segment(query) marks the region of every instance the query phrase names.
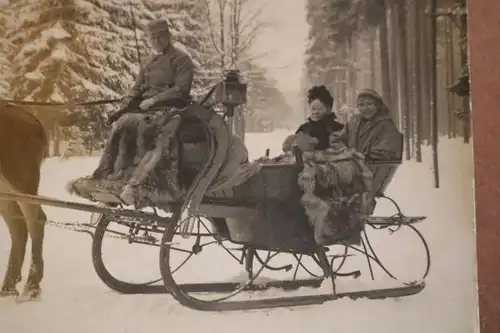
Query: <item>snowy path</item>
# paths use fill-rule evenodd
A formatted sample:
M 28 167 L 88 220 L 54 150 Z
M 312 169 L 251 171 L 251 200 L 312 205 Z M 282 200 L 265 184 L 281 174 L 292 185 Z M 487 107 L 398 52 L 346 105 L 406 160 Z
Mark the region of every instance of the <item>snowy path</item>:
M 21 333 L 98 332 L 114 333 L 137 332 L 206 332 L 237 331 L 244 333 L 258 330 L 293 333 L 309 331 L 320 333 L 347 332 L 465 333 L 474 331 L 476 324 L 475 248 L 473 229 L 472 165 L 470 147 L 444 139 L 440 149 L 442 188 L 438 190 L 432 189 L 432 177 L 427 156 L 424 156 L 426 164 L 407 162 L 400 168 L 387 194 L 394 197 L 407 215 L 425 215 L 429 217 L 419 228 L 428 240 L 432 256 L 432 266 L 426 289 L 420 294 L 404 299 L 376 301 L 364 300 L 342 300 L 317 306 L 229 313 L 202 313 L 183 308 L 167 295 L 124 296 L 111 291 L 100 281 L 93 270 L 90 253 L 90 238 L 85 235 L 50 227 L 46 231 L 45 259 L 46 271 L 43 283 L 43 301 L 16 305 L 12 299 L 0 299 L 0 331 Z M 54 159 L 47 160 L 43 167 L 43 181 L 41 193 L 55 197 L 77 200 L 65 193 L 64 186 L 68 180 L 90 172 L 96 163 L 96 158 L 76 158 L 64 162 Z M 262 155 L 267 147 L 271 148 L 271 155 L 277 154 L 283 138 L 288 133 L 279 132 L 249 136 L 247 140 L 251 158 Z M 157 250 L 150 250 L 149 258 L 134 258 L 135 252 L 126 251 L 126 260 L 140 263 L 141 270 L 150 270 L 154 279 L 159 276 L 157 265 Z M 403 238 L 390 248 L 392 253 L 403 258 L 400 270 L 410 270 L 414 262 L 405 258 L 412 250 Z M 75 221 L 89 214 L 53 208 L 46 208 L 50 219 Z M 0 222 L 0 264 L 2 275 L 7 259 L 10 242 L 5 225 Z M 376 213 L 384 214 L 383 205 Z

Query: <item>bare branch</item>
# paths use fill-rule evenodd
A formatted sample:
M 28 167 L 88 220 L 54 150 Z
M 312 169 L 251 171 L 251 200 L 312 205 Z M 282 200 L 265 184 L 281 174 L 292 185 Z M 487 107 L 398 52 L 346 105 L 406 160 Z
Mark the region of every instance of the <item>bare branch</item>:
M 216 40 L 216 36 L 215 29 L 214 29 L 211 17 L 211 13 L 209 0 L 202 0 L 205 10 L 206 17 L 209 27 L 209 32 L 211 41 L 216 52 L 221 55 L 223 54 L 221 49 L 218 46 Z
M 268 53 L 261 53 L 256 55 L 245 57 L 247 58 L 240 58 L 239 61 L 242 62 L 254 62 L 254 61 L 268 56 L 270 54 Z
M 232 66 L 241 63 L 242 58 L 255 60 L 266 55 L 258 55 L 251 57 L 242 55 L 247 53 L 263 28 L 269 26 L 264 24 L 258 19 L 267 4 L 260 5 L 260 7 L 257 11 L 246 10 L 251 2 L 250 0 L 212 0 L 212 2 L 218 10 L 218 23 L 220 31 L 217 35 L 215 32 L 216 29 L 211 21 L 209 24 L 210 28 L 210 35 L 213 43 L 220 56 L 220 63 L 221 69 L 226 69 L 226 62 Z M 206 8 L 207 16 L 211 16 L 214 14 L 207 8 L 209 0 L 203 0 Z
M 219 0 L 219 6 L 220 10 L 219 14 L 220 26 L 220 47 L 222 51 L 221 54 L 220 61 L 221 71 L 224 71 L 225 67 L 225 58 L 226 54 L 225 43 L 225 26 L 224 11 L 227 1 L 225 0 Z
M 217 0 L 217 2 L 220 12 L 224 13 L 224 11 L 227 5 L 229 0 Z
M 243 38 L 245 39 L 241 40 L 238 46 L 237 52 L 241 54 L 245 52 L 251 47 L 255 40 L 258 36 L 258 31 L 260 30 L 260 26 L 256 26 Z
M 265 3 L 258 9 L 254 11 L 248 11 L 245 16 L 240 19 L 240 23 L 243 24 L 240 30 L 243 34 L 247 27 L 253 23 L 255 23 L 256 19 L 260 17 L 263 11 L 268 4 L 269 3 Z M 252 15 L 249 18 L 248 15 Z M 245 0 L 240 0 L 243 1 Z

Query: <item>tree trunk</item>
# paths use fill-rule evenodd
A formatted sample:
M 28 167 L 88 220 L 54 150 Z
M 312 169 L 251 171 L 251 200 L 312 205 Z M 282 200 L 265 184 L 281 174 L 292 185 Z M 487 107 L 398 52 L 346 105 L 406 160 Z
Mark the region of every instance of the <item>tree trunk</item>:
M 453 36 L 452 23 L 449 19 L 445 19 L 445 55 L 446 63 L 445 67 L 446 75 L 446 86 L 452 86 L 454 79 L 454 63 Z M 454 111 L 455 111 L 455 102 L 454 93 L 447 91 L 446 97 L 447 105 L 448 134 L 448 138 L 455 138 L 456 136 L 455 128 L 456 118 Z
M 422 0 L 422 7 L 419 15 L 421 36 L 420 39 L 420 49 L 422 54 L 420 67 L 421 85 L 421 90 L 422 104 L 421 108 L 422 114 L 422 118 L 421 135 L 426 144 L 430 144 L 431 140 L 431 119 L 429 89 L 430 91 L 430 64 L 432 60 L 432 54 L 428 52 L 431 47 L 430 43 L 432 39 L 428 23 L 427 16 L 428 16 L 425 11 L 428 4 L 428 0 Z
M 358 56 L 358 48 L 357 39 L 351 37 L 350 42 L 350 55 L 349 59 L 350 63 L 349 70 L 349 97 L 347 105 L 354 105 L 356 97 L 357 87 L 357 83 L 358 69 L 356 65 Z
M 434 176 L 434 182 L 435 188 L 439 188 L 440 184 L 439 173 L 438 148 L 438 125 L 437 102 L 437 37 L 436 18 L 433 14 L 430 18 L 430 30 L 433 37 L 431 48 L 432 59 L 431 64 L 432 73 L 431 80 L 431 104 L 432 136 L 432 149 Z M 432 13 L 436 12 L 437 5 L 436 0 L 431 0 L 430 12 Z
M 408 129 L 410 141 L 410 149 L 412 159 L 415 155 L 414 146 L 415 137 L 414 132 L 415 127 L 414 126 L 415 100 L 414 89 L 414 73 L 412 65 L 414 61 L 415 57 L 414 43 L 413 43 L 411 38 L 408 38 L 406 42 L 408 51 L 407 56 L 407 66 L 406 70 L 407 72 L 408 88 L 409 110 L 409 125 Z M 407 9 L 407 37 L 415 35 L 413 10 L 411 2 L 408 2 L 406 7 Z
M 390 37 L 390 63 L 392 64 L 390 67 L 390 77 L 391 83 L 390 87 L 391 89 L 392 107 L 391 111 L 393 118 L 394 122 L 398 128 L 402 128 L 401 121 L 400 122 L 401 114 L 401 107 L 399 101 L 399 94 L 398 71 L 398 66 L 396 65 L 399 57 L 398 38 L 399 23 L 397 13 L 397 3 L 392 3 L 390 7 L 390 15 L 389 19 L 390 25 L 389 33 Z
M 412 85 L 413 109 L 414 143 L 415 155 L 417 162 L 422 162 L 421 147 L 421 121 L 422 117 L 421 88 L 421 72 L 420 68 L 421 66 L 422 50 L 420 50 L 420 15 L 421 3 L 417 1 L 412 1 L 410 5 L 411 9 L 411 23 L 413 26 L 413 32 L 410 36 L 415 36 L 411 39 L 413 58 L 411 63 Z
M 464 143 L 470 143 L 470 101 L 469 97 L 464 97 L 462 102 L 464 118 L 463 119 L 463 127 Z M 460 18 L 460 42 L 463 43 L 463 41 L 467 39 L 467 16 L 463 14 Z M 468 66 L 468 61 L 467 46 L 462 45 L 460 49 L 461 49 L 461 71 L 467 70 Z
M 220 42 L 220 65 L 221 73 L 223 76 L 226 68 L 225 59 L 226 53 L 225 28 L 225 2 L 226 1 L 222 2 L 219 1 L 219 10 L 220 36 L 219 34 Z
M 54 128 L 54 140 L 53 151 L 52 156 L 56 156 L 56 157 L 60 156 L 61 135 L 61 131 L 60 127 L 56 125 Z
M 369 52 L 370 74 L 370 88 L 375 89 L 376 89 L 377 76 L 376 75 L 376 64 L 375 45 L 376 35 L 375 31 L 369 34 Z
M 386 104 L 391 110 L 393 106 L 392 101 L 390 80 L 389 45 L 388 37 L 387 16 L 387 10 L 385 10 L 383 16 L 382 22 L 379 27 L 379 35 L 380 41 L 379 46 L 381 66 L 382 92 L 383 97 Z
M 339 70 L 335 72 L 338 74 L 339 81 L 338 84 L 340 95 L 341 104 L 348 103 L 348 90 L 347 81 L 348 83 L 349 69 L 344 65 L 346 64 L 342 64 L 343 68 L 342 72 Z M 341 59 L 347 59 L 348 56 L 347 45 L 343 45 L 339 50 Z
M 398 68 L 398 82 L 400 94 L 400 103 L 402 111 L 403 129 L 404 139 L 406 148 L 405 152 L 407 161 L 411 158 L 410 125 L 410 119 L 411 115 L 410 110 L 408 71 L 408 56 L 407 33 L 407 13 L 405 3 L 402 2 L 397 4 L 396 9 L 399 24 L 398 25 L 398 43 L 399 55 L 397 64 Z

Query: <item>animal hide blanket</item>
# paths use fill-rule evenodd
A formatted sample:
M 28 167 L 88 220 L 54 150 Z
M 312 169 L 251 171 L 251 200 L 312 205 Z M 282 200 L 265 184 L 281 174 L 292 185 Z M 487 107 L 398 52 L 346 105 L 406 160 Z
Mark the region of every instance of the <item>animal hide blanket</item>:
M 364 228 L 366 215 L 370 212 L 373 201 L 371 194 L 373 175 L 365 163 L 363 155 L 352 149 L 336 145 L 336 147 L 323 150 L 310 151 L 304 152 L 302 157 L 304 165 L 303 169 L 299 174 L 298 183 L 303 192 L 301 201 L 310 225 L 313 229 L 315 241 L 321 245 L 331 245 L 340 243 L 349 244 L 360 244 L 361 232 Z M 295 158 L 290 151 L 273 159 L 260 161 L 263 163 L 272 164 L 295 163 Z
M 121 117 L 115 124 L 98 166 L 92 175 L 71 181 L 66 188 L 69 192 L 90 200 L 96 200 L 96 194 L 118 198 L 125 204 L 134 206 L 138 209 L 144 207 L 152 206 L 160 208 L 168 208 L 171 203 L 177 202 L 183 198 L 188 189 L 179 182 L 179 152 L 182 145 L 177 134 L 182 120 L 181 116 L 182 110 L 173 108 L 168 111 L 162 109 L 145 113 L 128 113 Z M 256 163 L 249 163 L 247 150 L 242 140 L 237 137 L 233 137 L 230 143 L 229 151 L 214 183 L 208 190 L 236 186 L 245 181 L 260 169 L 260 165 Z

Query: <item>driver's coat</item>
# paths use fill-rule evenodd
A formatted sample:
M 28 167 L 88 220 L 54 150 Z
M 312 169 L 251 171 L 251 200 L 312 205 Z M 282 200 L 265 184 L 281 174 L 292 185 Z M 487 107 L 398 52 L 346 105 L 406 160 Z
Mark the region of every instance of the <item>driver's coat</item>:
M 179 98 L 186 99 L 189 97 L 194 75 L 194 64 L 189 54 L 171 44 L 165 52 L 148 57 L 144 62 L 130 91 L 127 97 L 132 98 L 136 96 L 142 91 L 144 99 L 154 97 L 155 101 L 158 102 Z

